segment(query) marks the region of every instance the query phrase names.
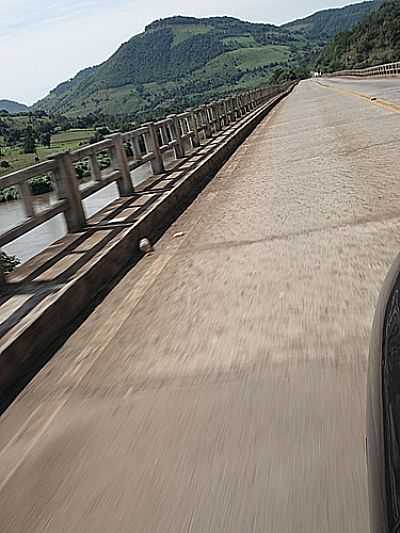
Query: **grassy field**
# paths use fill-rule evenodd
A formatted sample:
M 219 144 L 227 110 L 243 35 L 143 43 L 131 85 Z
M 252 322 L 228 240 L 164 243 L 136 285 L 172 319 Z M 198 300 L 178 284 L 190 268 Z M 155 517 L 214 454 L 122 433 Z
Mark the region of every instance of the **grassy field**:
M 192 75 L 199 79 L 204 79 L 212 77 L 221 73 L 228 73 L 234 71 L 248 71 L 273 64 L 287 61 L 289 56 L 288 46 L 267 45 L 259 47 L 242 48 L 224 53 L 212 60 L 203 68 L 196 71 Z
M 288 58 L 288 49 L 286 46 L 268 45 L 267 46 L 246 48 L 243 48 L 229 52 L 225 55 L 235 62 L 240 70 L 249 70 L 268 65 L 277 62 L 285 62 Z
M 198 25 L 192 24 L 194 25 L 188 25 L 174 26 L 174 38 L 173 45 L 175 46 L 197 34 L 204 34 L 209 32 L 211 28 L 207 26 L 198 24 Z
M 52 145 L 63 144 L 67 144 L 79 142 L 85 142 L 95 133 L 95 129 L 72 129 L 64 132 L 57 133 L 53 135 L 51 141 Z
M 79 130 L 70 130 L 53 135 L 51 139 L 51 148 L 37 145 L 37 153 L 41 161 L 56 153 L 75 149 L 79 147 L 81 143 L 87 143 L 94 134 L 95 129 L 81 129 Z M 1 146 L 1 152 L 0 161 L 6 160 L 10 163 L 11 167 L 7 168 L 0 168 L 0 176 L 7 174 L 14 171 L 19 170 L 28 166 L 35 164 L 35 154 L 24 154 L 22 147 L 7 147 Z
M 228 37 L 223 39 L 223 43 L 229 47 L 236 48 L 240 47 L 241 48 L 259 47 L 260 46 L 256 41 L 253 35 L 244 35 L 242 36 L 232 37 Z

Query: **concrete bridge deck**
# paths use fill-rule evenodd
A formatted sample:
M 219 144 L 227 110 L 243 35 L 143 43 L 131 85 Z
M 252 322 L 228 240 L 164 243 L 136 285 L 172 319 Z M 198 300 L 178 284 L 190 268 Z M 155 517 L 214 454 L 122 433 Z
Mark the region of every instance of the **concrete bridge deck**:
M 370 326 L 378 293 L 387 270 L 400 248 L 399 116 L 394 106 L 385 107 L 349 91 L 349 81 L 305 81 L 261 124 L 207 188 L 158 243 L 155 254 L 148 256 L 129 272 L 0 418 L 0 519 L 2 533 L 203 532 L 364 533 L 368 526 L 364 430 L 366 364 Z M 394 93 L 400 82 L 392 81 Z

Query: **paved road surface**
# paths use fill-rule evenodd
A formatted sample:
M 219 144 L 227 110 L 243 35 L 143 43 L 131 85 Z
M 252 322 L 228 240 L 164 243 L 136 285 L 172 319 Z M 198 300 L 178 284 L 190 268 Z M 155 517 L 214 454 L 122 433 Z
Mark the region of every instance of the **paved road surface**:
M 374 97 L 388 101 L 390 103 L 400 104 L 400 80 L 391 78 L 377 78 L 368 80 L 349 78 L 339 78 L 337 79 L 330 79 L 329 84 L 338 88 L 338 89 L 357 92 L 364 94 L 370 97 Z M 324 82 L 329 80 L 321 80 Z
M 198 199 L 161 240 L 154 255 L 143 260 L 118 285 L 0 419 L 0 521 L 2 533 L 200 533 L 211 532 L 242 533 L 365 533 L 368 526 L 364 432 L 366 371 L 369 330 L 379 290 L 391 262 L 400 249 L 399 113 L 348 92 L 349 83 L 306 81 L 268 119 L 263 122 Z

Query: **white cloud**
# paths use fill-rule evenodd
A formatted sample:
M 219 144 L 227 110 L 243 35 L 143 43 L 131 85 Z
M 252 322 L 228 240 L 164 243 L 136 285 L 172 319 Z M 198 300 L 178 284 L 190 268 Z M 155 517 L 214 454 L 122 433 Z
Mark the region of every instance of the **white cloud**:
M 0 55 L 1 59 L 0 98 L 9 98 L 30 104 L 42 97 L 59 83 L 75 75 L 80 69 L 100 63 L 112 54 L 121 43 L 143 30 L 145 25 L 155 19 L 178 14 L 192 16 L 230 15 L 246 20 L 279 23 L 306 15 L 318 9 L 350 3 L 337 0 L 306 0 L 300 5 L 298 0 L 220 0 L 218 4 L 213 0 L 205 0 L 191 4 L 182 0 L 171 0 L 167 3 L 160 0 L 150 0 L 146 2 L 134 0 L 22 0 L 0 0 Z

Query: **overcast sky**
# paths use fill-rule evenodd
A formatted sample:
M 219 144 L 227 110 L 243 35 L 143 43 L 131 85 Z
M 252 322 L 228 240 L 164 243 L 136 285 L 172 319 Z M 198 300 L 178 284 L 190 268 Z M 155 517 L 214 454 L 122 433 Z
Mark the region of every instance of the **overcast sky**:
M 279 24 L 304 16 L 321 9 L 346 5 L 355 2 L 342 0 L 140 0 L 0 0 L 0 98 L 7 98 L 30 104 L 44 96 L 59 83 L 74 76 L 82 68 L 100 63 L 112 54 L 121 43 L 143 30 L 145 25 L 156 19 L 179 14 L 190 16 L 215 16 L 224 15 L 237 17 L 245 20 Z

